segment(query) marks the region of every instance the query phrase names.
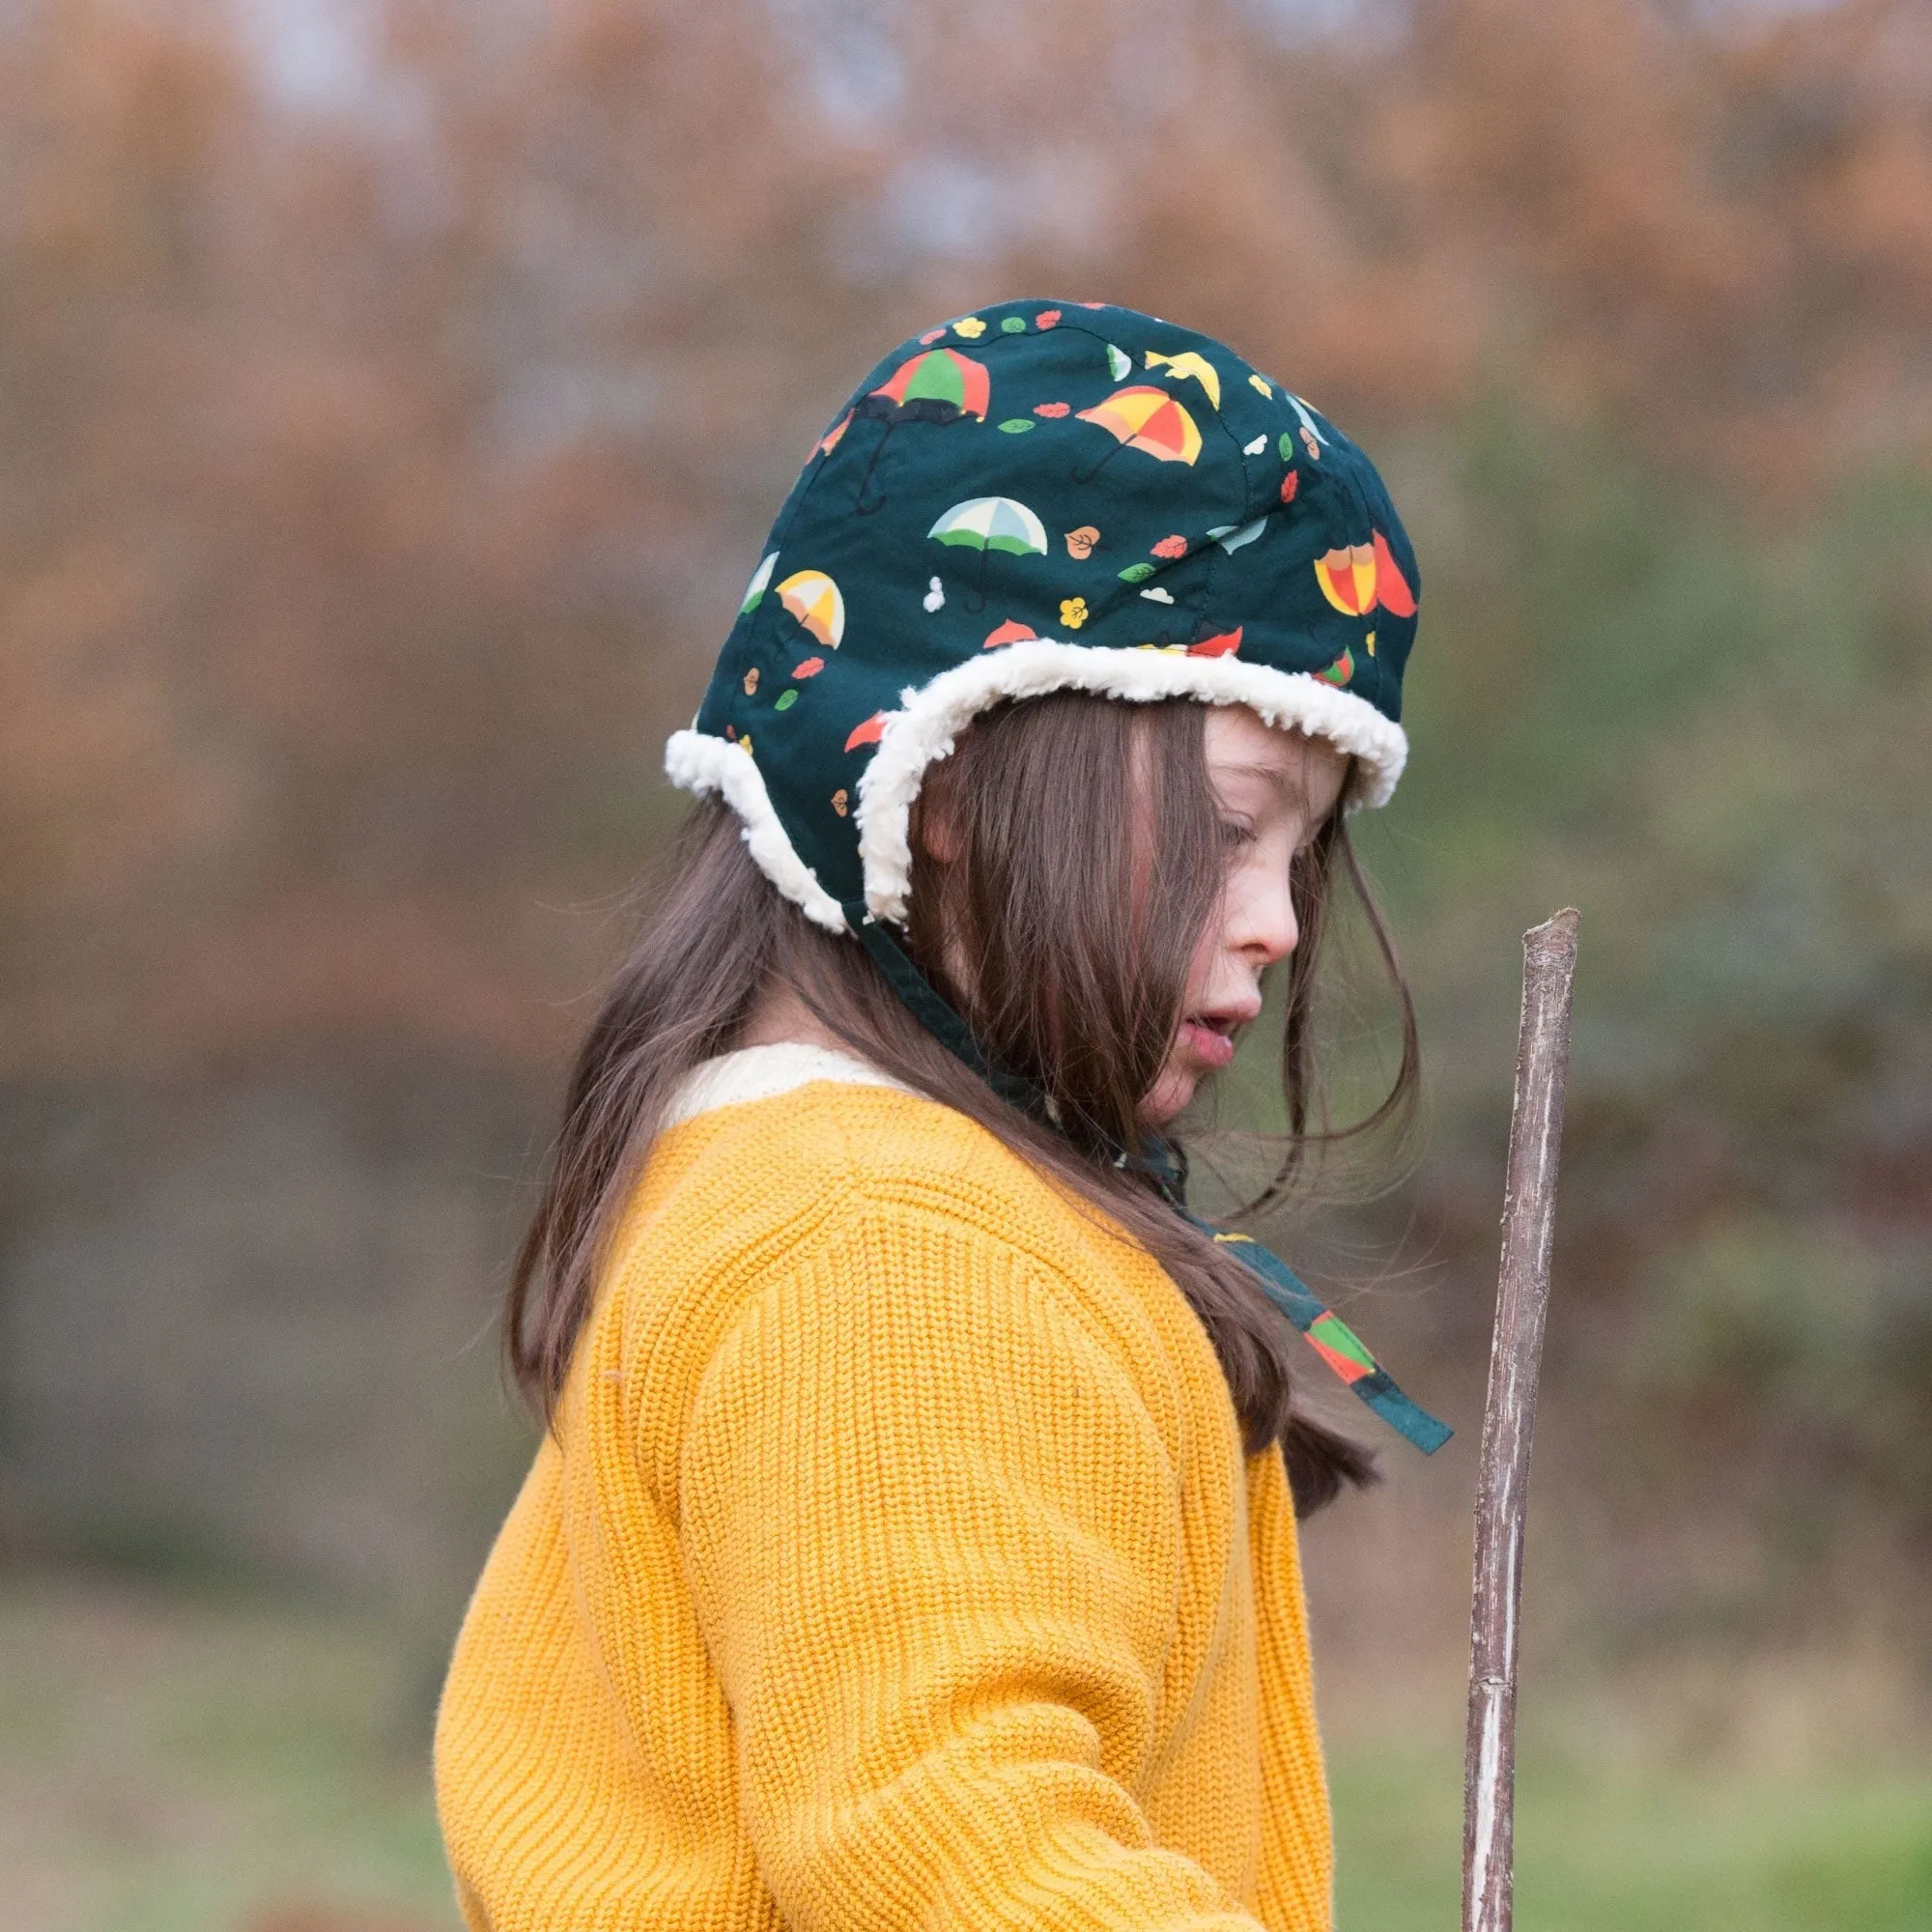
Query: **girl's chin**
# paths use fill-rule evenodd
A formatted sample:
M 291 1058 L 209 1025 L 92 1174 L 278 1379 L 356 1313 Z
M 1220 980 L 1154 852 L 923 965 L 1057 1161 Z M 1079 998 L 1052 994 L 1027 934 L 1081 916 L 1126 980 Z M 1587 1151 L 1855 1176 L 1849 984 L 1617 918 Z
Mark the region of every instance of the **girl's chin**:
M 1231 1064 L 1236 1051 L 1233 1038 L 1191 1022 L 1184 1022 L 1164 1067 L 1138 1110 L 1143 1122 L 1151 1127 L 1163 1127 L 1183 1112 L 1192 1100 L 1201 1081 Z

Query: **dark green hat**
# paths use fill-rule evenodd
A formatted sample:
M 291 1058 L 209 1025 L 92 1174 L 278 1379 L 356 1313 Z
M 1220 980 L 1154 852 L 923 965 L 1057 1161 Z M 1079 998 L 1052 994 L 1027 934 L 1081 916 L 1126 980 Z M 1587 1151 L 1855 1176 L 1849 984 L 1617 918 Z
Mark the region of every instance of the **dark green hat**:
M 908 816 L 926 769 L 976 715 L 1002 700 L 1075 689 L 1139 701 L 1175 697 L 1250 706 L 1269 724 L 1325 738 L 1356 758 L 1355 803 L 1383 804 L 1402 771 L 1401 679 L 1415 629 L 1419 580 L 1413 550 L 1368 458 L 1305 402 L 1216 341 L 1129 309 L 1023 299 L 966 316 L 902 345 L 876 368 L 824 435 L 781 509 L 693 727 L 668 741 L 666 769 L 682 788 L 722 793 L 745 823 L 748 846 L 767 876 L 822 926 L 846 930 L 848 905 L 903 923 L 910 868 Z

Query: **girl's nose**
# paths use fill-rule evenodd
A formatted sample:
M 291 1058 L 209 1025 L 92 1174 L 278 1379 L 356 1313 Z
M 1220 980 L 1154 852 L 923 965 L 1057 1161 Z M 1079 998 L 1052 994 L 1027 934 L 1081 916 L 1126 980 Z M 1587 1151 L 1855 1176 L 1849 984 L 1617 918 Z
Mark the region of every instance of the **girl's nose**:
M 1243 869 L 1231 892 L 1226 938 L 1230 950 L 1240 952 L 1258 966 L 1268 966 L 1291 954 L 1298 941 L 1298 928 L 1289 878 L 1283 869 L 1257 867 Z

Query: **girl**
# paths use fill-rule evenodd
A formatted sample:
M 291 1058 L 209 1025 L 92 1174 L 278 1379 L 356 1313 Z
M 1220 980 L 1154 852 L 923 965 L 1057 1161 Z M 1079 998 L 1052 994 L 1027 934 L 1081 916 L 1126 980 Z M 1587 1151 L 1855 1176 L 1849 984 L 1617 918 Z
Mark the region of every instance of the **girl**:
M 508 1360 L 551 1427 L 469 1609 L 440 1713 L 439 1802 L 463 1910 L 471 1928 L 1094 1928 L 1302 1932 L 1329 1924 L 1330 1833 L 1310 1686 L 1293 1518 L 1371 1473 L 1366 1452 L 1301 1410 L 1298 1326 L 1357 1393 L 1427 1448 L 1443 1435 L 1272 1255 L 1186 1218 L 1179 1160 L 1159 1137 L 1262 1010 L 1264 974 L 1287 961 L 1285 1091 L 1297 1138 L 1309 1111 L 1309 995 L 1330 882 L 1356 879 L 1343 814 L 1388 798 L 1406 753 L 1398 698 L 1417 609 L 1414 556 L 1374 469 L 1331 425 L 1218 343 L 1120 308 L 1019 301 L 958 320 L 895 351 L 829 429 L 782 509 L 695 724 L 669 742 L 670 777 L 701 796 L 647 924 L 593 1024 L 507 1310 Z M 1414 1087 L 1412 1022 L 1386 1114 Z

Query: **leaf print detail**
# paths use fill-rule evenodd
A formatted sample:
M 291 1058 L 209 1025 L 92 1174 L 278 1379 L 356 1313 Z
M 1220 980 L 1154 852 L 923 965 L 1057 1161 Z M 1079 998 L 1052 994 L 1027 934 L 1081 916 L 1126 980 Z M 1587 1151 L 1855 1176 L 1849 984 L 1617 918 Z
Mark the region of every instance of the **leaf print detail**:
M 1270 384 L 1257 373 L 1250 373 L 1248 379 L 1249 384 L 1264 397 L 1272 398 L 1272 389 Z
M 1185 536 L 1177 533 L 1164 537 L 1151 546 L 1151 554 L 1164 558 L 1177 558 L 1184 555 L 1188 548 Z
M 825 664 L 824 659 L 813 656 L 808 658 L 795 667 L 789 674 L 794 681 L 802 681 L 810 678 L 823 670 Z
M 835 813 L 841 818 L 846 817 L 849 808 L 849 796 L 846 788 L 840 787 L 832 794 L 830 802 Z
M 1280 489 L 1280 498 L 1283 503 L 1291 502 L 1295 497 L 1298 486 L 1298 470 L 1292 469 L 1284 476 Z
M 1317 434 L 1311 427 L 1303 426 L 1300 435 L 1308 455 L 1311 461 L 1320 461 L 1321 448 Z
M 976 316 L 969 316 L 956 322 L 952 326 L 954 332 L 969 340 L 976 340 L 986 331 L 987 325 L 983 320 Z
M 799 693 L 795 688 L 788 688 L 779 696 L 774 707 L 777 712 L 785 712 L 798 702 Z
M 748 696 L 755 696 L 758 685 L 760 673 L 758 668 L 754 667 L 747 671 L 742 681 L 743 689 Z
M 1035 319 L 1037 327 L 1041 329 L 1048 329 L 1058 325 L 1062 318 L 1062 311 L 1056 308 L 1039 311 Z
M 1143 561 L 1128 566 L 1118 573 L 1120 580 L 1128 582 L 1142 582 L 1155 574 L 1155 566 Z
M 1085 597 L 1076 596 L 1062 601 L 1060 605 L 1060 619 L 1067 629 L 1076 631 L 1084 625 L 1090 614 Z
M 1292 462 L 1295 454 L 1294 435 L 1285 430 L 1280 436 L 1278 441 L 1279 454 L 1284 461 Z
M 1023 319 L 1015 316 L 1010 316 L 1002 320 L 1001 327 L 1002 331 L 1008 333 L 1019 333 L 1024 331 L 1026 326 Z
M 1069 413 L 1071 404 L 1062 401 L 1053 401 L 1035 406 L 1034 414 L 1046 418 L 1061 418 Z
M 1037 425 L 1031 418 L 1015 418 L 1005 419 L 998 424 L 999 431 L 1009 434 L 1020 434 L 1032 431 Z
M 1098 528 L 1090 525 L 1077 527 L 1065 533 L 1065 540 L 1068 554 L 1077 560 L 1083 560 L 1090 556 L 1095 546 L 1099 543 L 1101 534 Z

